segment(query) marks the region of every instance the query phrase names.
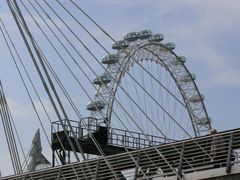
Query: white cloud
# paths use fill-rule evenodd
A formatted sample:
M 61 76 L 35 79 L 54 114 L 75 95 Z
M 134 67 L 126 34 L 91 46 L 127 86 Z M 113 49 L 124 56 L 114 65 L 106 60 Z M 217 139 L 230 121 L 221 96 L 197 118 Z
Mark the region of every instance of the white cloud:
M 0 161 L 1 159 L 0 167 L 1 175 L 4 176 L 11 175 L 13 174 L 13 170 L 10 157 L 8 152 L 1 152 L 0 155 Z
M 229 53 L 225 53 L 233 47 L 230 46 L 240 46 L 227 41 L 223 44 L 225 52 L 217 49 L 218 43 L 220 38 L 227 40 L 229 33 L 233 32 L 236 34 L 240 33 L 240 24 L 237 23 L 240 16 L 240 1 L 234 0 L 227 1 L 221 0 L 202 1 L 198 0 L 185 1 L 180 4 L 178 0 L 169 2 L 164 1 L 166 8 L 164 12 L 158 12 L 161 19 L 166 18 L 168 14 L 180 8 L 185 7 L 192 10 L 197 16 L 197 19 L 193 18 L 189 22 L 177 23 L 176 26 L 173 25 L 168 32 L 171 36 L 171 38 L 179 42 L 187 41 L 190 46 L 187 56 L 189 55 L 200 60 L 209 68 L 208 81 L 210 81 L 212 86 L 215 85 L 227 85 L 238 86 L 240 85 L 240 81 L 238 77 L 240 77 L 240 71 L 234 65 L 234 59 L 229 57 Z
M 117 5 L 132 6 L 137 6 L 139 4 L 144 4 L 149 3 L 155 1 L 153 0 L 89 0 L 93 2 L 98 2 L 99 4 L 99 2 L 112 5 Z
M 239 76 L 240 78 L 240 72 L 234 69 L 230 69 L 226 71 L 224 71 L 221 73 L 216 74 L 218 75 L 212 76 L 212 81 L 216 83 L 217 84 L 226 85 L 235 86 L 237 86 L 235 85 L 240 86 L 240 81 Z
M 35 99 L 34 103 L 36 108 L 39 113 L 43 113 L 44 111 L 44 109 L 45 107 L 45 109 L 47 112 L 51 111 L 50 105 L 48 100 L 43 98 L 41 99 L 42 103 L 40 101 L 36 101 Z M 44 107 L 43 109 L 43 105 Z
M 216 52 L 214 52 L 214 50 L 207 49 L 203 49 L 199 54 L 201 54 L 202 59 L 204 60 L 210 70 L 209 74 L 210 74 L 209 78 L 205 81 L 209 81 L 209 86 L 211 83 L 211 86 L 216 85 L 224 85 L 239 86 L 240 84 L 240 78 L 239 80 L 240 75 L 240 71 L 230 63 L 229 64 L 230 59 L 225 56 L 222 56 L 222 55 Z
M 34 117 L 34 110 L 31 104 L 30 103 L 28 104 L 22 103 L 9 98 L 7 98 L 7 101 L 9 105 L 10 110 L 13 114 L 14 116 L 19 117 L 29 117 L 29 119 L 33 119 L 31 118 Z M 41 101 L 34 100 L 34 104 L 36 109 L 39 114 L 44 113 L 44 110 L 40 102 Z M 44 106 L 48 113 L 51 109 L 50 108 L 49 101 L 46 99 L 42 99 L 42 102 Z
M 19 116 L 24 116 L 28 115 L 31 110 L 31 106 L 21 103 L 9 98 L 7 98 L 7 101 L 9 105 L 10 111 L 14 114 L 12 115 Z

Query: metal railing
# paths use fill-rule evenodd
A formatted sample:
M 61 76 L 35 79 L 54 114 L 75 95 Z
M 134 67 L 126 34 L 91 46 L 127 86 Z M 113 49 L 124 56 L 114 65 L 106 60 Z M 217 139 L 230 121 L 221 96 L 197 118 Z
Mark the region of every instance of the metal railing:
M 138 149 L 145 148 L 153 146 L 157 146 L 164 143 L 176 141 L 172 139 L 168 139 L 156 136 L 145 134 L 144 134 L 137 132 L 123 130 L 115 128 L 108 128 L 108 145 L 123 147 L 129 148 L 132 149 Z M 81 119 L 78 123 L 78 121 L 69 120 L 78 139 L 89 139 L 91 134 L 97 131 L 99 127 L 100 126 L 104 126 L 103 120 L 89 117 Z M 63 131 L 63 129 L 61 125 L 58 121 L 52 123 L 52 133 L 57 132 Z M 65 125 L 65 129 L 68 131 L 69 127 L 68 125 Z M 69 135 L 70 137 L 72 136 L 71 131 Z
M 114 128 L 111 128 L 109 133 L 108 142 L 109 145 L 124 147 L 134 149 L 140 149 L 149 147 L 153 146 L 157 146 L 168 142 L 172 142 L 176 141 L 172 139 L 168 139 L 156 136 L 145 134 L 140 133 L 136 132 L 123 130 Z
M 73 137 L 73 135 L 71 131 L 70 132 L 70 128 L 67 124 L 63 125 L 65 126 L 63 127 L 59 121 L 54 121 L 56 122 L 52 122 L 51 126 L 51 130 L 52 134 L 58 132 L 63 132 L 64 130 L 63 128 L 67 129 L 66 130 L 69 134 L 69 136 Z M 70 122 L 71 126 L 73 129 L 73 131 L 77 137 L 78 139 L 80 136 L 80 122 L 72 120 L 67 120 Z
M 77 179 L 116 179 L 116 175 L 118 179 L 144 179 L 156 177 L 165 177 L 176 176 L 181 177 L 189 173 L 197 171 L 202 171 L 222 167 L 226 168 L 226 172 L 231 174 L 231 167 L 234 166 L 240 168 L 238 156 L 233 154 L 238 154 L 240 147 L 240 129 L 237 129 L 220 133 L 211 136 L 207 136 L 170 143 L 164 144 L 157 146 L 146 148 L 104 157 L 101 157 L 83 162 L 79 163 L 74 163 L 67 165 L 50 168 L 30 173 L 26 173 L 7 177 L 2 177 L 2 180 L 26 179 L 76 179 L 76 173 L 78 177 Z M 213 144 L 214 139 L 219 139 L 218 144 Z M 111 171 L 107 164 L 106 159 L 111 168 Z M 214 145 L 216 149 L 213 151 Z

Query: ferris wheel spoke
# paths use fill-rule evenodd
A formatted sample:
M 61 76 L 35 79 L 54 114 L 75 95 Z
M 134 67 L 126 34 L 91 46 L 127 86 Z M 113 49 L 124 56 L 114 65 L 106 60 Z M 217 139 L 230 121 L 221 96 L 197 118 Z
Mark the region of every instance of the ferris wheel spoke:
M 112 61 L 108 65 L 105 73 L 109 73 L 113 79 L 110 82 L 99 86 L 99 90 L 95 97 L 95 100 L 101 100 L 100 96 L 102 92 L 110 91 L 109 96 L 105 95 L 103 100 L 108 102 L 101 112 L 93 112 L 97 118 L 99 113 L 105 112 L 110 121 L 110 125 L 117 122 L 114 115 L 121 112 L 121 117 L 124 117 L 121 123 L 126 124 L 131 121 L 131 124 L 136 127 L 136 130 L 143 129 L 151 134 L 160 133 L 160 136 L 178 139 L 185 137 L 189 137 L 196 136 L 203 132 L 205 126 L 197 123 L 206 122 L 206 130 L 210 127 L 208 121 L 201 121 L 208 118 L 206 111 L 202 101 L 198 99 L 199 92 L 194 82 L 195 77 L 191 75 L 184 64 L 186 60 L 182 56 L 178 56 L 171 50 L 175 47 L 168 43 L 165 44 L 144 39 L 144 40 L 133 41 L 129 42 L 119 41 L 125 47 L 122 47 L 115 42 L 114 47 L 119 51 L 116 55 L 117 61 Z M 118 112 L 113 112 L 116 107 L 118 108 Z M 192 130 L 189 131 L 190 125 L 192 125 Z
M 148 93 L 140 83 L 136 81 L 137 85 L 138 85 L 142 88 L 140 89 L 143 89 L 150 98 L 162 109 L 165 114 L 179 126 L 182 131 L 183 129 L 183 133 L 184 132 L 190 137 L 191 137 L 187 132 L 187 130 L 186 132 L 182 126 L 181 128 L 181 125 L 177 122 L 178 121 L 171 116 L 173 115 L 169 115 L 171 114 L 161 105 L 156 101 L 157 100 L 153 98 L 152 95 L 149 94 L 149 91 Z M 146 113 L 144 113 L 144 111 L 138 106 L 140 105 L 137 105 L 135 101 L 130 97 L 131 99 L 138 108 L 141 109 L 141 112 L 146 115 Z M 144 117 L 148 117 L 149 121 L 151 119 L 147 116 Z M 124 89 L 125 93 L 128 93 L 125 91 Z
M 164 91 L 165 89 L 167 93 L 177 100 L 177 102 L 179 102 L 182 106 L 186 108 L 186 106 L 182 103 L 184 102 L 182 102 L 171 92 L 170 91 L 170 90 L 165 87 L 158 79 L 151 74 L 150 74 L 148 70 L 139 63 L 138 64 L 147 74 L 148 75 L 154 80 L 158 83 L 158 86 L 159 84 Z M 130 76 L 133 80 L 135 78 L 130 75 Z

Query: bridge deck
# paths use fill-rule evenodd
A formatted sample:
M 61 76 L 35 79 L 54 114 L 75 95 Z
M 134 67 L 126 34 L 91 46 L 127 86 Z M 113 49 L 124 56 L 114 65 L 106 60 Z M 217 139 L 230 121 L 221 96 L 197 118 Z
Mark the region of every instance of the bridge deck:
M 130 178 L 130 179 L 151 177 L 164 178 L 169 178 L 172 176 L 178 177 L 185 176 L 194 172 L 213 171 L 220 168 L 225 168 L 231 175 L 231 167 L 238 167 L 239 160 L 237 154 L 240 149 L 240 129 L 233 130 L 219 133 L 213 136 L 205 136 L 192 139 L 184 140 L 172 143 L 168 143 L 156 146 L 108 156 L 85 161 L 86 162 L 72 163 L 67 165 L 54 167 L 34 172 L 5 177 L 1 178 L 4 180 L 11 179 L 121 179 Z M 219 146 L 218 153 L 216 154 L 214 160 L 211 151 L 211 141 L 217 137 L 222 140 L 223 146 Z M 235 157 L 231 154 L 235 153 Z

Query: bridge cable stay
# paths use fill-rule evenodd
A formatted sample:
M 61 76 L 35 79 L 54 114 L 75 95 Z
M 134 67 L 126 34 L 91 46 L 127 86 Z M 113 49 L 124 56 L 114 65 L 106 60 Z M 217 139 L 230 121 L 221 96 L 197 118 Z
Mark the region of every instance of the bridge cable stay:
M 105 30 L 95 21 L 84 11 L 81 7 L 72 0 L 70 0 L 74 6 L 82 12 L 82 14 L 83 14 L 94 24 L 108 37 L 114 42 L 116 43 L 116 40 Z M 133 59 L 136 63 L 142 67 L 145 72 L 147 70 L 140 64 Z M 198 146 L 201 148 L 201 147 L 199 144 Z M 205 107 L 203 103 L 204 108 L 205 110 Z M 76 19 L 75 17 L 74 19 Z M 170 92 L 169 94 L 171 94 Z M 124 49 L 123 50 L 124 52 Z
M 36 113 L 41 126 L 48 141 L 48 145 L 49 144 L 51 148 L 51 146 L 50 142 L 46 133 L 46 131 L 39 116 L 36 108 L 33 101 L 29 91 L 27 87 L 27 85 L 25 81 L 18 65 L 12 51 L 10 46 L 7 40 L 6 39 L 5 35 L 2 30 L 2 27 L 1 29 L 2 33 L 5 39 L 7 45 L 10 52 L 15 65 L 20 76 L 21 80 L 28 95 L 35 112 Z M 50 117 L 35 87 L 27 70 L 12 40 L 5 26 L 1 20 L 2 25 L 4 28 L 14 50 L 17 55 L 18 58 L 30 82 L 32 87 L 33 87 L 35 94 L 36 94 L 41 105 L 44 110 L 47 117 L 51 125 L 52 121 L 53 122 Z M 28 167 L 28 165 L 30 150 L 26 156 L 22 147 L 20 139 L 18 138 L 19 142 L 21 146 L 21 148 L 24 158 L 24 162 L 22 166 L 23 168 L 24 169 Z M 57 138 L 58 139 L 63 150 L 66 151 L 58 134 L 56 134 Z M 57 162 L 58 166 L 59 164 L 59 163 L 57 158 L 55 158 Z M 52 128 L 56 131 L 55 127 Z M 74 168 L 73 171 L 75 172 Z M 27 156 L 28 158 L 28 159 L 26 158 Z M 16 130 L 16 127 L 15 128 Z M 55 157 L 55 154 L 54 155 Z
M 48 68 L 50 68 L 50 72 L 53 73 L 55 72 L 53 72 L 54 70 L 50 67 L 48 66 L 50 66 L 48 62 L 47 63 L 45 57 L 44 60 L 46 63 Z M 100 150 L 99 145 L 95 145 L 97 146 L 99 151 L 102 155 L 104 157 L 105 156 L 103 152 L 101 152 L 101 148 Z M 95 143 L 97 143 L 97 141 L 93 139 L 94 137 L 90 137 L 92 138 L 94 142 Z M 53 74 L 54 78 L 57 78 L 56 75 Z M 57 79 L 58 83 L 60 83 L 59 80 L 58 81 Z M 68 92 L 64 92 L 64 94 L 66 93 Z M 31 16 L 32 16 L 32 15 L 31 14 Z M 53 48 L 54 48 L 54 47 L 53 46 Z M 68 69 L 69 69 L 69 68 L 68 67 Z M 62 87 L 61 86 L 61 88 L 62 88 Z M 72 104 L 71 103 L 71 105 L 72 105 Z
M 12 118 L 12 124 L 13 122 L 15 132 L 17 135 L 18 142 L 19 142 L 22 154 L 23 154 L 24 160 L 23 164 L 21 166 L 21 171 L 22 169 L 21 173 L 26 170 L 27 170 L 28 166 L 28 161 L 30 157 L 29 158 L 30 150 L 29 153 L 27 155 L 25 154 L 22 146 L 21 141 L 18 134 L 15 124 L 11 115 L 10 113 L 11 120 Z M 16 62 L 14 55 L 13 57 L 13 53 L 8 42 L 6 38 L 6 36 L 3 31 L 2 27 L 0 27 L 2 33 L 9 50 L 13 60 L 15 64 Z M 13 42 L 12 41 L 11 38 L 10 38 L 5 26 L 2 21 L 1 19 L 1 23 L 5 31 L 6 32 L 9 39 L 9 41 Z M 23 81 L 22 76 L 17 65 L 16 63 L 16 66 L 18 71 L 19 71 L 21 79 L 22 79 Z M 30 95 L 30 99 L 32 100 L 31 97 Z M 26 83 L 24 81 L 22 82 Z M 25 85 L 27 84 L 23 84 Z M 34 107 L 34 104 L 33 105 Z M 36 108 L 35 109 L 36 111 Z M 40 123 L 41 125 L 41 122 Z
M 90 17 L 81 9 L 78 5 L 71 0 L 72 3 L 76 5 L 79 9 L 81 12 L 82 10 L 83 15 L 84 14 L 97 26 L 111 39 L 115 42 L 117 42 L 103 29 Z M 201 146 L 199 144 L 198 145 L 201 149 Z M 205 108 L 205 107 L 204 106 L 204 108 Z
M 71 143 L 70 141 L 69 143 Z M 76 142 L 78 144 L 78 142 Z M 79 149 L 81 148 L 79 147 Z M 72 128 L 70 127 L 70 128 Z M 43 68 L 44 69 L 44 68 Z M 58 99 L 58 98 L 57 99 Z M 84 156 L 84 155 L 83 156 Z M 83 157 L 84 158 L 84 157 Z
M 90 33 L 86 27 L 82 24 L 81 23 L 65 6 L 58 0 L 56 0 L 65 11 L 80 25 L 89 35 L 109 56 L 111 54 L 98 40 Z M 165 90 L 170 94 L 184 107 L 185 107 L 185 104 L 184 104 L 171 92 L 158 80 L 153 76 L 150 73 L 150 72 L 145 69 L 141 64 L 136 61 L 137 64 L 141 66 L 142 66 L 143 70 L 147 72 L 150 76 L 154 78 L 159 85 L 165 89 L 163 90 Z M 130 76 L 134 81 L 135 79 L 131 76 Z M 132 75 L 131 74 L 127 72 L 129 74 L 127 75 Z M 113 41 L 116 42 L 116 40 Z
M 115 43 L 117 43 L 117 41 L 105 30 L 92 18 L 77 4 L 72 0 L 70 0 L 75 7 L 84 15 L 95 25 L 110 39 Z M 143 68 L 144 72 L 145 70 L 151 77 L 152 75 L 150 74 L 149 74 L 150 73 L 146 71 L 146 69 L 137 61 L 135 60 L 137 59 L 133 59 L 134 62 Z M 204 104 L 202 104 L 207 117 L 208 117 L 208 115 Z M 196 89 L 199 94 L 199 91 L 195 83 L 193 82 Z M 163 89 L 167 91 L 167 87 L 166 89 L 163 85 L 162 87 L 165 88 Z M 125 52 L 124 47 L 122 51 Z M 210 127 L 209 128 L 211 129 L 211 124 L 209 124 Z M 169 94 L 173 95 L 172 94 L 172 93 L 169 92 Z M 186 69 L 188 73 L 190 72 Z M 181 104 L 184 106 L 184 104 L 180 103 Z M 176 100 L 179 102 L 177 98 Z M 159 82 L 158 82 L 158 83 L 162 84 Z M 155 77 L 154 79 L 156 80 Z
M 91 82 L 91 81 L 86 74 L 82 69 L 80 70 L 83 71 L 83 72 L 86 77 L 86 79 L 87 77 L 90 82 Z M 65 62 L 64 63 L 68 68 L 69 72 L 70 70 L 72 75 L 73 74 L 69 67 L 67 66 Z M 91 98 L 88 94 L 87 94 L 90 100 Z M 78 83 L 81 83 L 78 81 L 77 79 Z M 84 87 L 82 85 L 79 86 Z M 62 58 L 61 58 L 62 60 L 64 59 Z M 79 68 L 82 68 L 80 67 L 79 65 Z M 77 77 L 74 75 L 73 75 L 73 76 Z M 97 88 L 94 86 L 93 86 L 93 87 Z M 50 41 L 49 43 L 51 43 Z M 67 52 L 69 53 L 69 51 Z M 71 54 L 69 54 L 69 55 L 70 55 Z M 76 78 L 75 77 L 75 79 L 76 79 Z M 85 90 L 85 92 L 86 92 L 86 91 Z M 91 100 L 91 101 L 92 101 L 93 100 Z
M 49 63 L 44 55 L 40 49 L 39 50 L 40 52 L 43 57 L 43 61 L 46 63 L 46 67 L 47 67 L 49 71 L 53 76 L 60 88 L 68 100 L 71 105 L 74 109 L 75 112 L 79 115 L 80 115 L 80 120 L 83 117 L 78 110 L 76 112 L 76 104 L 75 106 L 71 98 L 64 87 L 54 71 L 54 70 Z M 96 146 L 98 150 L 102 157 L 106 157 L 105 156 L 104 152 L 103 152 L 95 138 L 92 136 L 90 136 L 90 137 Z M 107 161 L 107 163 L 108 165 L 111 170 L 115 176 L 116 179 L 117 177 L 117 176 L 113 169 L 111 167 Z M 35 41 L 36 45 L 38 44 Z M 84 90 L 86 91 L 85 88 Z
M 189 134 L 188 137 L 191 137 Z M 186 131 L 184 132 L 188 134 Z M 53 10 L 52 7 L 51 9 Z M 46 1 L 45 2 L 46 4 Z M 39 3 L 38 2 L 38 4 L 39 4 Z M 48 6 L 49 6 L 49 5 L 48 4 Z M 45 13 L 46 13 L 46 12 L 45 11 Z M 49 16 L 48 15 L 48 17 L 49 17 Z M 64 22 L 64 24 L 65 24 L 65 23 Z M 95 59 L 96 59 L 96 58 L 95 57 Z
M 28 160 L 27 155 L 28 157 L 29 153 L 25 154 L 20 138 L 18 134 L 18 132 L 14 122 L 11 113 L 10 116 L 11 114 L 12 124 L 13 122 L 15 132 L 17 136 L 18 142 L 20 146 L 20 147 L 24 160 L 23 165 L 22 163 L 21 168 L 22 172 L 23 172 L 25 168 L 28 164 Z M 10 46 L 6 36 L 3 31 L 3 30 L 4 29 L 10 41 L 12 42 L 11 38 L 10 38 L 7 30 L 2 20 L 3 19 L 0 19 L 2 27 L 0 25 L 0 29 L 5 41 L 14 62 L 16 65 L 16 61 Z M 16 66 L 18 71 L 19 72 L 20 72 L 18 66 Z M 20 76 L 22 79 L 21 73 Z M 33 179 L 32 176 L 31 179 Z M 3 27 L 3 29 L 1 28 Z M 13 47 L 15 47 L 14 45 Z
M 53 68 L 49 62 L 47 60 L 46 56 L 42 55 L 44 56 L 44 62 L 45 62 L 47 67 L 56 81 L 59 86 L 66 97 L 73 108 L 79 119 L 83 118 L 83 117 L 77 108 L 69 94 L 66 90 L 61 82 L 61 81 L 55 72 Z M 26 9 L 28 13 L 33 19 L 37 26 L 41 31 L 44 35 L 47 40 L 51 45 L 51 46 L 58 55 L 67 68 L 71 73 L 76 81 L 80 82 L 79 80 L 73 72 L 69 66 L 68 66 L 63 57 L 56 48 L 41 27 L 40 24 L 38 24 L 36 20 L 31 13 L 27 8 L 25 4 L 21 1 L 20 1 L 25 9 Z M 58 40 L 70 56 L 73 58 L 73 57 L 70 52 L 66 49 L 65 45 L 58 39 Z M 54 36 L 58 38 L 55 33 Z M 83 87 L 81 84 L 81 88 L 83 89 Z M 41 17 L 44 22 L 45 20 Z M 51 28 L 52 33 L 54 33 L 52 30 Z M 31 3 L 30 0 L 29 3 Z M 35 8 L 34 5 L 33 8 Z M 46 24 L 46 25 L 50 26 L 47 24 Z M 42 54 L 44 53 L 42 52 L 41 52 Z
M 100 64 L 97 59 L 93 54 L 86 46 L 76 35 L 75 33 L 74 35 L 80 42 L 84 47 L 85 48 L 87 48 L 87 50 L 94 58 L 94 60 L 96 60 L 97 64 L 98 62 L 103 68 L 102 64 Z M 120 87 L 129 98 L 131 98 L 127 93 L 121 86 L 122 85 L 119 85 Z M 68 28 L 72 33 L 73 33 L 71 29 L 68 27 L 65 22 L 63 22 L 62 18 L 61 20 Z M 88 63 L 85 62 L 87 61 L 84 61 L 88 67 L 89 67 Z M 185 132 L 186 133 L 187 133 L 189 137 L 191 137 L 188 133 L 184 130 Z M 36 0 L 36 3 L 40 6 L 38 2 Z M 95 72 L 94 71 L 94 69 L 93 71 L 91 67 L 91 71 Z M 114 98 L 117 102 L 116 97 L 114 97 Z M 140 110 L 144 113 L 142 109 Z M 162 134 L 164 133 L 160 133 L 164 136 L 166 136 Z M 49 17 L 49 16 L 50 15 L 46 16 Z M 52 21 L 51 18 L 50 21 Z M 126 109 L 123 110 L 126 111 Z M 178 126 L 180 125 L 178 124 L 177 124 Z M 48 5 L 50 8 L 49 4 Z M 54 11 L 52 8 L 51 9 Z M 59 15 L 58 16 L 60 19 Z M 122 105 L 121 107 L 123 108 Z M 156 125 L 155 127 L 157 128 Z M 181 128 L 182 129 L 183 131 L 183 128 Z M 42 7 L 41 9 L 43 9 Z M 128 73 L 127 71 L 126 73 Z M 176 122 L 175 120 L 174 122 Z M 96 76 L 96 73 L 95 74 Z
M 51 20 L 56 27 L 56 24 L 50 19 L 50 22 Z M 41 19 L 46 23 L 46 20 L 45 22 L 44 18 Z M 33 4 L 31 2 L 29 0 L 29 3 Z M 44 11 L 42 7 L 41 9 Z M 56 29 L 61 30 L 59 28 Z M 91 37 L 94 37 L 91 35 L 90 33 Z M 85 59 L 84 62 L 86 63 Z M 49 15 L 46 16 L 49 17 Z M 50 26 L 48 25 L 47 25 L 48 27 Z M 85 30 L 87 29 L 85 28 L 84 28 Z M 99 43 L 97 40 L 98 44 L 99 44 Z M 78 67 L 80 66 L 78 65 L 77 65 Z M 92 68 L 91 71 L 93 71 Z M 143 87 L 141 86 L 140 86 L 141 88 Z M 166 89 L 166 87 L 163 88 Z M 40 7 L 39 3 L 38 4 Z M 76 62 L 75 59 L 74 61 Z M 94 87 L 96 88 L 95 85 Z M 96 39 L 95 37 L 94 39 Z M 131 75 L 130 77 L 132 77 Z M 135 80 L 134 78 L 133 80 Z M 61 5 L 62 5 L 62 4 L 61 3 Z M 32 5 L 32 6 L 33 6 L 34 5 Z M 51 9 L 52 9 L 52 8 L 51 7 Z M 35 8 L 35 10 L 36 10 L 36 9 Z M 45 13 L 46 15 L 46 12 Z M 38 14 L 39 14 L 39 13 L 38 12 Z M 36 22 L 36 21 L 35 20 L 35 22 Z M 88 33 L 89 33 L 89 32 L 88 31 Z M 61 32 L 61 34 L 62 34 L 62 33 Z M 102 48 L 102 45 L 101 46 Z M 75 49 L 75 48 L 74 47 L 74 49 Z M 104 47 L 104 49 L 105 49 L 105 48 Z M 82 58 L 82 57 L 81 56 L 81 58 Z M 65 63 L 64 62 L 64 64 L 65 64 Z M 88 65 L 88 64 L 87 63 L 87 65 Z M 127 71 L 127 73 L 128 73 L 128 72 Z M 96 76 L 96 73 L 95 74 Z M 129 75 L 130 75 L 130 74 L 129 73 Z M 179 100 L 178 99 L 178 101 L 179 101 Z
M 18 72 L 22 82 L 30 100 L 36 114 L 38 118 L 40 124 L 44 132 L 45 136 L 47 139 L 48 143 L 50 146 L 51 148 L 51 144 L 50 141 L 48 137 L 45 129 L 39 115 L 37 111 L 37 109 L 31 96 L 26 83 L 21 72 L 18 64 L 13 54 L 13 49 L 15 52 L 15 53 L 23 68 L 35 92 L 38 97 L 39 101 L 41 104 L 48 118 L 50 123 L 51 123 L 51 120 L 49 115 L 46 110 L 46 107 L 44 106 L 42 101 L 38 93 L 37 92 L 36 88 L 33 83 L 28 72 L 18 52 L 5 26 L 1 20 L 2 27 L 4 28 L 6 35 L 4 33 L 1 28 L 2 33 L 11 55 L 14 63 Z M 24 156 L 24 157 L 28 157 L 25 154 L 21 145 L 21 149 Z M 21 144 L 19 136 L 18 139 L 20 144 Z M 6 38 L 7 38 L 8 36 L 9 42 L 8 42 Z M 15 131 L 16 131 L 16 127 L 14 126 Z M 27 166 L 26 159 L 25 161 L 25 162 Z M 10 46 L 11 43 L 12 49 Z
M 71 31 L 74 36 L 81 44 L 86 50 L 93 58 L 105 71 L 111 75 L 103 65 L 99 62 L 97 58 L 93 53 L 80 39 L 67 24 L 67 23 L 63 21 L 63 20 L 54 10 L 46 1 L 44 1 L 47 5 L 54 13 L 60 20 L 69 30 L 70 31 Z M 176 120 L 168 113 L 167 112 L 166 110 L 161 107 L 163 106 L 160 106 L 162 109 L 167 115 L 168 116 L 178 125 L 176 126 L 179 126 L 181 130 L 183 130 L 190 139 L 191 137 L 191 135 L 185 130 L 184 129 L 180 124 L 178 124 Z M 119 87 L 126 95 L 127 96 L 131 99 L 132 99 L 131 97 L 121 85 L 119 83 Z M 156 102 L 159 107 L 159 102 L 158 104 L 156 100 L 155 99 L 155 104 Z M 139 110 L 143 113 L 145 112 L 141 109 Z M 158 128 L 154 123 L 152 124 L 157 128 Z M 130 74 L 127 71 L 125 72 L 128 74 Z M 137 81 L 134 78 L 132 79 L 135 81 Z M 36 2 L 38 5 L 40 4 L 36 1 Z M 162 132 L 161 134 L 164 136 Z M 145 89 L 142 90 L 146 91 Z M 133 102 L 137 105 L 134 101 Z M 142 88 L 142 86 L 139 87 Z M 148 119 L 150 120 L 149 117 Z M 46 11 L 45 12 L 46 14 Z M 114 82 L 114 79 L 113 80 Z
M 9 9 L 13 10 L 11 8 Z M 30 54 L 32 55 L 31 52 Z M 10 5 L 9 4 L 9 6 L 10 6 Z M 13 12 L 14 11 L 12 11 L 12 12 Z M 70 143 L 71 145 L 71 142 Z M 74 149 L 74 148 L 73 147 L 73 149 Z M 76 153 L 75 152 L 75 154 L 76 154 Z
M 76 153 L 74 150 L 74 147 L 72 145 L 73 149 L 73 153 L 74 151 L 75 153 L 75 155 L 76 159 L 78 159 L 78 157 L 76 157 L 77 154 Z M 68 142 L 71 144 L 73 142 Z M 61 146 L 62 144 L 60 140 Z M 78 177 L 77 173 L 76 176 L 77 177 Z M 60 138 L 58 137 L 57 137 L 58 139 Z M 30 54 L 31 54 L 31 53 L 30 52 Z M 74 171 L 75 173 L 75 170 Z
M 9 150 L 10 156 L 12 161 L 13 169 L 15 174 L 19 174 L 23 172 L 22 169 L 20 161 L 20 159 L 18 151 L 14 134 L 13 129 L 11 115 L 9 108 L 4 92 L 1 80 L 0 83 L 0 113 L 6 138 Z
M 115 43 L 117 43 L 117 41 L 111 36 L 95 21 L 82 9 L 81 10 L 80 6 L 76 4 L 76 3 L 71 0 L 71 1 L 77 9 L 89 19 L 94 24 L 108 37 Z M 207 118 L 208 116 L 208 115 L 204 104 L 202 102 L 202 107 L 204 112 L 205 111 Z M 136 63 L 142 67 L 144 71 L 146 71 L 147 72 L 145 68 L 138 62 L 133 59 L 135 62 Z M 197 92 L 198 94 L 199 92 L 199 91 L 195 83 L 193 82 L 194 85 Z M 211 124 L 207 124 L 209 125 L 208 129 L 211 129 Z M 196 118 L 197 118 L 194 113 L 193 117 Z M 195 135 L 199 136 L 199 134 L 195 133 Z M 121 51 L 125 51 L 124 49 Z M 187 69 L 186 69 L 188 73 L 189 73 Z M 193 124 L 193 128 L 195 127 Z M 164 87 L 163 88 L 166 90 Z M 149 75 L 151 75 L 150 73 Z M 169 94 L 171 94 L 170 92 Z M 185 98 L 187 98 L 186 96 Z
M 33 38 L 29 30 L 28 29 L 23 17 L 21 14 L 21 13 L 15 0 L 13 2 L 15 6 L 18 10 L 18 12 L 14 12 L 14 10 L 11 6 L 11 4 L 7 1 L 14 18 L 16 23 L 17 24 L 23 38 L 30 54 L 37 70 L 38 72 L 44 87 L 54 108 L 55 112 L 57 115 L 59 119 L 59 122 L 61 122 L 63 128 L 65 123 L 69 124 L 68 118 L 66 113 L 58 96 L 55 89 L 53 84 L 47 72 L 46 68 L 43 63 L 42 58 L 37 47 L 36 46 L 32 38 Z M 17 18 L 16 17 L 17 13 L 20 16 L 24 26 L 25 31 L 26 29 L 27 35 L 28 35 L 39 60 L 49 83 L 51 88 L 52 88 L 53 92 L 63 114 L 65 119 L 65 122 L 63 122 L 60 114 L 57 107 L 49 90 L 46 82 L 43 77 L 43 75 L 38 65 L 28 42 L 23 32 L 23 30 Z M 65 129 L 65 127 L 64 129 L 65 133 L 72 148 L 76 159 L 78 160 L 76 161 L 80 161 L 80 160 L 72 143 Z M 71 131 L 73 131 L 72 130 L 71 126 L 69 126 Z M 80 146 L 77 141 L 75 142 Z M 83 153 L 83 158 L 85 157 Z M 75 134 L 74 131 L 73 134 Z M 78 148 L 81 149 L 80 147 Z
M 79 159 L 77 155 L 75 150 L 74 152 L 74 148 L 71 141 L 69 141 L 69 142 L 72 147 L 73 151 L 75 155 L 75 157 L 78 161 Z M 30 53 L 30 54 L 33 58 L 34 60 L 34 57 L 28 45 L 27 44 L 28 49 Z M 26 39 L 20 28 L 19 28 L 23 36 L 23 40 L 24 38 L 26 41 Z M 79 146 L 78 142 L 75 143 Z M 12 9 L 10 8 L 12 12 L 13 13 Z M 69 138 L 67 134 L 66 137 L 68 137 Z M 38 52 L 37 55 L 39 55 Z M 47 87 L 45 86 L 44 86 L 45 88 Z M 19 25 L 18 22 L 17 24 Z M 84 154 L 83 157 L 84 159 Z M 67 119 L 66 117 L 65 119 Z M 67 123 L 69 123 L 68 121 Z M 16 18 L 15 19 L 16 21 Z M 51 100 L 51 97 L 50 98 Z M 54 107 L 54 104 L 53 105 Z M 55 109 L 56 111 L 56 108 Z M 71 127 L 70 128 L 71 130 Z M 79 148 L 80 150 L 80 147 Z
M 133 117 L 129 118 L 132 119 L 133 119 L 134 122 L 132 123 L 136 124 L 136 125 L 140 130 L 142 132 L 145 134 L 144 130 L 141 130 L 141 127 L 138 127 L 138 125 L 135 121 Z M 93 53 L 90 53 L 92 51 L 90 51 L 91 50 L 87 48 L 87 52 L 88 50 L 90 54 L 94 56 L 94 57 L 92 58 L 97 59 L 95 55 Z M 163 156 L 161 153 L 162 152 L 158 152 L 161 157 L 163 157 L 164 160 L 166 161 Z M 34 40 L 31 38 L 30 37 L 31 41 L 34 41 L 32 42 L 36 43 L 35 40 Z M 46 61 L 44 59 L 46 58 L 43 58 L 43 60 L 45 63 L 46 65 Z M 127 113 L 128 116 L 132 116 L 130 115 Z M 43 56 L 42 53 L 41 54 L 40 52 L 41 56 Z M 83 47 L 85 47 L 87 46 L 84 44 L 82 44 L 86 46 Z M 119 102 L 120 105 L 118 106 L 122 106 L 121 105 Z M 95 144 L 97 145 L 97 141 Z M 44 1 L 45 3 L 47 2 L 45 1 Z M 120 86 L 119 86 L 120 88 L 122 87 Z M 118 102 L 117 99 L 116 102 Z M 146 117 L 148 116 L 146 115 L 145 115 Z M 149 118 L 148 118 L 149 120 L 151 119 Z M 173 172 L 175 172 L 174 169 Z M 144 113 L 144 108 L 143 111 Z M 40 49 L 39 51 L 41 51 Z M 89 99 L 91 99 L 90 97 Z M 127 71 L 126 72 L 127 74 Z M 124 107 L 123 108 L 124 110 Z

